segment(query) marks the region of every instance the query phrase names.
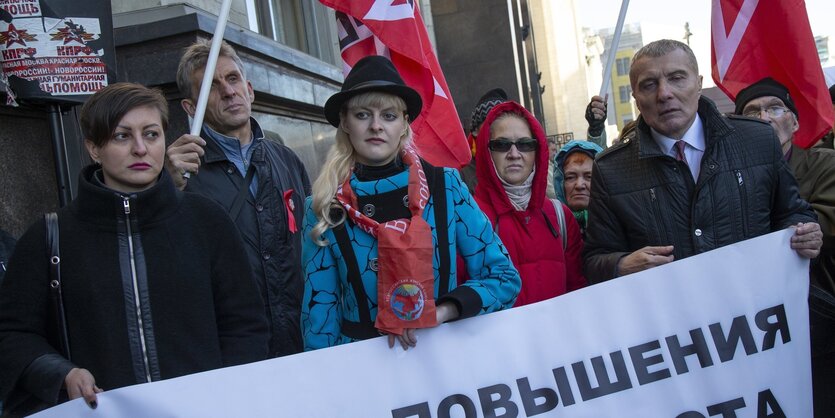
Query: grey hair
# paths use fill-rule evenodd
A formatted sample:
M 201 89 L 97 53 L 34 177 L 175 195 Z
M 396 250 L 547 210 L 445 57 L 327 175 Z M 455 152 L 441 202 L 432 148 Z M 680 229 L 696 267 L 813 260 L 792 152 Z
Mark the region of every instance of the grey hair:
M 208 39 L 200 39 L 188 47 L 181 58 L 178 66 L 177 75 L 177 85 L 179 90 L 184 97 L 188 99 L 197 99 L 196 92 L 192 91 L 193 83 L 192 77 L 195 71 L 205 69 L 207 63 L 212 41 Z M 230 58 L 236 63 L 244 79 L 247 79 L 245 68 L 242 61 L 235 51 L 226 41 L 222 41 L 220 49 L 219 56 Z
M 651 58 L 657 58 L 668 54 L 677 49 L 684 51 L 688 58 L 689 65 L 698 76 L 699 73 L 697 60 L 691 48 L 686 44 L 679 41 L 668 39 L 662 39 L 650 43 L 644 46 L 636 52 L 632 59 L 632 63 L 629 74 L 630 80 L 630 84 L 634 87 L 636 81 L 637 75 L 634 70 L 635 68 L 634 63 L 641 59 L 646 57 Z

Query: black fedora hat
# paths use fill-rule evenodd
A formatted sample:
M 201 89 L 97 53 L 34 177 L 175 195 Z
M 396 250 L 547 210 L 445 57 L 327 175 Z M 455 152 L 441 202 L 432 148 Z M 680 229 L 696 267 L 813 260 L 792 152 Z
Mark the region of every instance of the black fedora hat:
M 341 91 L 331 96 L 327 101 L 324 107 L 324 113 L 326 118 L 333 126 L 338 127 L 340 122 L 340 112 L 344 103 L 355 95 L 372 91 L 378 91 L 392 94 L 401 98 L 405 101 L 410 122 L 415 120 L 419 116 L 422 106 L 422 100 L 419 94 L 413 89 L 406 85 L 390 60 L 384 56 L 372 55 L 360 59 L 351 70 L 345 79 Z

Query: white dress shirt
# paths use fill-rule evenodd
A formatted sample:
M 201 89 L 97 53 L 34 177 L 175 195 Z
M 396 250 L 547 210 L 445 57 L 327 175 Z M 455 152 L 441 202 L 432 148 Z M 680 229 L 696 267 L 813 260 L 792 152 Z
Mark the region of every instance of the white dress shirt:
M 686 143 L 684 154 L 694 181 L 698 180 L 701 162 L 706 146 L 705 135 L 702 122 L 697 115 L 693 123 L 681 139 Z M 675 147 L 677 140 L 665 136 L 652 129 L 651 132 L 653 138 L 659 146 L 662 152 L 674 158 L 678 157 Z

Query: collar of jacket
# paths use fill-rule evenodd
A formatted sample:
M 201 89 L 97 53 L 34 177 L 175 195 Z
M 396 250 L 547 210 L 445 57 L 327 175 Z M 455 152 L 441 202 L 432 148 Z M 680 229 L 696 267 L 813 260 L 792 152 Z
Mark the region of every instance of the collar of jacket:
M 521 218 L 530 217 L 532 213 L 539 213 L 545 199 L 548 173 L 548 146 L 544 130 L 534 116 L 518 103 L 510 101 L 495 106 L 488 114 L 476 139 L 476 176 L 478 181 L 474 194 L 480 203 L 487 203 L 495 212 L 496 216 L 511 212 Z M 516 211 L 512 205 L 499 178 L 494 166 L 491 153 L 487 145 L 490 140 L 490 126 L 501 114 L 512 112 L 521 114 L 527 122 L 533 136 L 538 142 L 538 148 L 535 158 L 535 172 L 531 190 L 531 197 L 526 211 Z M 489 214 L 489 210 L 484 211 Z
M 787 162 L 792 171 L 799 186 L 802 185 L 803 177 L 808 174 L 808 167 L 810 164 L 809 158 L 811 153 L 816 152 L 814 148 L 804 149 L 792 143 L 790 150 L 790 154 Z
M 78 194 L 69 207 L 80 220 L 91 222 L 115 230 L 119 219 L 125 215 L 124 197 L 128 197 L 131 207 L 131 216 L 138 221 L 140 226 L 156 222 L 167 218 L 178 210 L 183 194 L 176 189 L 166 170 L 162 170 L 157 183 L 149 189 L 135 193 L 125 194 L 103 187 L 93 177 L 99 169 L 97 165 L 89 165 L 82 170 L 78 180 L 79 187 Z
M 705 156 L 712 147 L 712 146 L 725 137 L 734 129 L 725 116 L 720 113 L 713 102 L 708 98 L 701 96 L 698 104 L 697 117 L 701 118 L 703 124 L 705 135 Z M 666 156 L 652 137 L 649 125 L 644 120 L 642 116 L 639 116 L 637 130 L 637 138 L 639 149 L 638 153 L 640 158 L 645 158 L 662 157 Z
M 206 142 L 205 152 L 202 158 L 202 163 L 213 163 L 221 161 L 228 161 L 228 158 L 221 148 L 211 136 L 204 128 L 201 132 L 201 136 Z M 253 135 L 253 144 L 252 142 L 253 151 L 251 159 L 253 161 L 263 161 L 263 154 L 261 151 L 260 153 L 261 147 L 257 145 L 264 139 L 264 132 L 258 123 L 254 118 L 250 117 L 250 122 Z

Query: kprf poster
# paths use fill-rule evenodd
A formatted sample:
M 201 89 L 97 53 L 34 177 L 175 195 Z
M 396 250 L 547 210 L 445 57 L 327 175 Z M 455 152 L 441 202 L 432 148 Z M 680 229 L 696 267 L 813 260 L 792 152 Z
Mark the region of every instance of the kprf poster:
M 110 2 L 106 0 L 69 1 L 65 0 L 0 0 L 0 89 L 5 88 L 7 105 L 16 105 L 18 101 L 53 102 L 82 102 L 89 96 L 108 84 L 115 76 L 115 59 Z

